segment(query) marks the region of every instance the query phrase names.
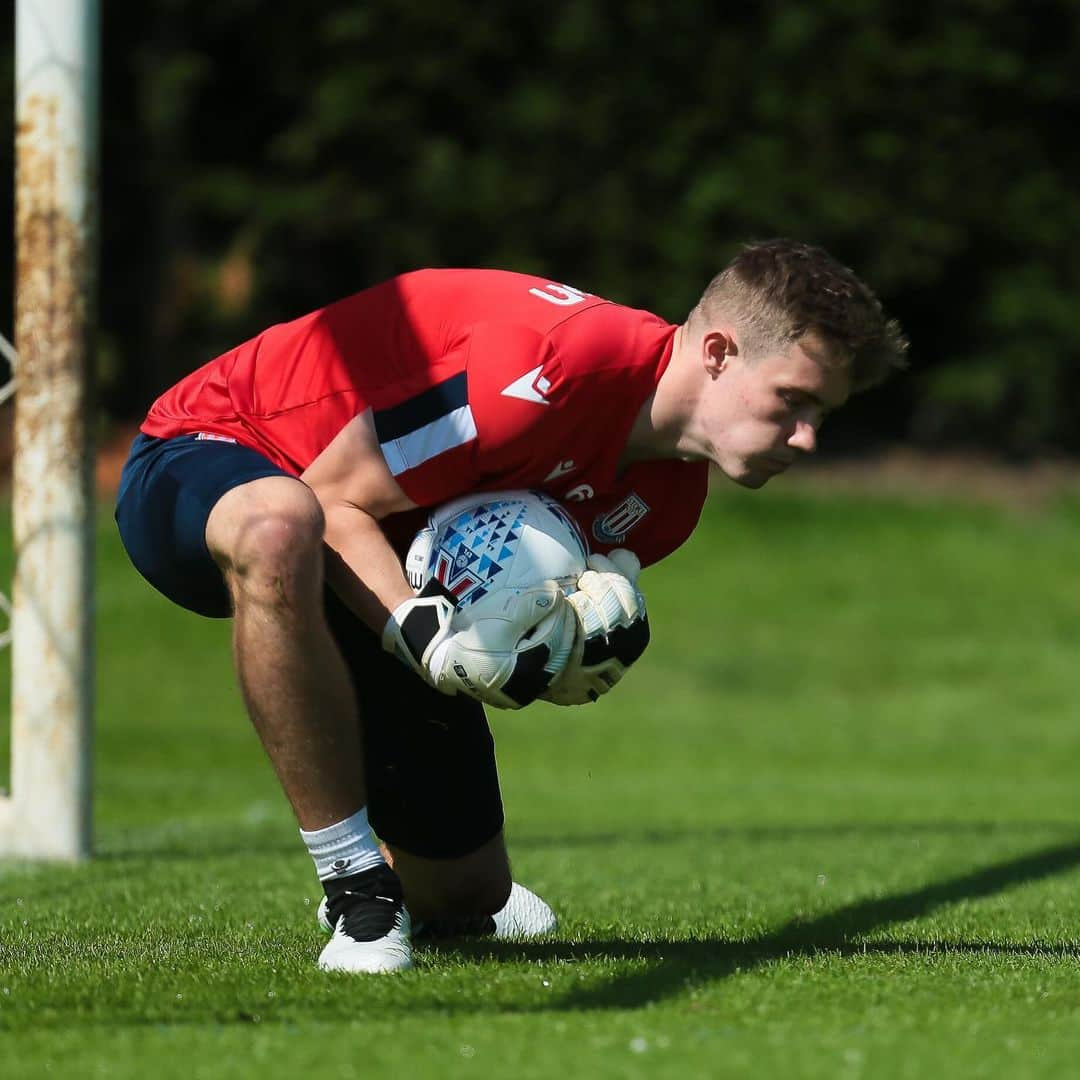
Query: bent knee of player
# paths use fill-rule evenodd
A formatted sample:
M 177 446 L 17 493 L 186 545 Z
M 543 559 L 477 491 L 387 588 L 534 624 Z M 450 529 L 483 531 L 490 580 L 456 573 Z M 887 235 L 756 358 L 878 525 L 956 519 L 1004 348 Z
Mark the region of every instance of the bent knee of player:
M 312 593 L 317 585 L 321 588 L 324 518 L 321 506 L 309 488 L 300 481 L 285 477 L 264 477 L 233 489 L 225 494 L 211 512 L 206 529 L 207 546 L 221 569 L 235 601 L 289 602 L 298 594 Z

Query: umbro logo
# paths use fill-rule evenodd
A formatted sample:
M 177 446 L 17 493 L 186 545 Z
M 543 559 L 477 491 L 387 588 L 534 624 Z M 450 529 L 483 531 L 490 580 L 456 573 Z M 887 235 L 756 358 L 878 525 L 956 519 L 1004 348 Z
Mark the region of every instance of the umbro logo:
M 518 399 L 543 405 L 547 405 L 546 395 L 551 389 L 550 380 L 543 376 L 543 365 L 539 365 L 508 385 L 500 392 L 501 396 L 513 397 Z

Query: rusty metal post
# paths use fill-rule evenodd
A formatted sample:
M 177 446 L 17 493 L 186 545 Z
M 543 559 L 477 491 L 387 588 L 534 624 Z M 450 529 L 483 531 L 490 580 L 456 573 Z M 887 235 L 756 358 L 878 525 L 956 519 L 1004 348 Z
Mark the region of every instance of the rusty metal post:
M 98 0 L 16 0 L 16 351 L 18 355 L 14 463 L 15 573 L 13 623 L 12 790 L 6 850 L 31 857 L 76 859 L 89 855 L 91 846 L 92 612 L 92 499 L 90 333 L 93 323 L 97 187 L 96 168 L 100 17 Z

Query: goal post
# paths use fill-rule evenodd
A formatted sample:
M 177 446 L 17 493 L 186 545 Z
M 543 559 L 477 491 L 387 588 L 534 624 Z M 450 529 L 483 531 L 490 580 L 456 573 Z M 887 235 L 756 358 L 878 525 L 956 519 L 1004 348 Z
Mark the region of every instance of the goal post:
M 0 801 L 0 854 L 63 859 L 85 858 L 91 851 L 91 756 L 93 657 L 91 391 L 89 338 L 94 316 L 100 20 L 99 0 L 16 0 L 16 267 L 15 328 L 16 380 L 13 479 L 14 569 L 12 619 L 11 793 Z

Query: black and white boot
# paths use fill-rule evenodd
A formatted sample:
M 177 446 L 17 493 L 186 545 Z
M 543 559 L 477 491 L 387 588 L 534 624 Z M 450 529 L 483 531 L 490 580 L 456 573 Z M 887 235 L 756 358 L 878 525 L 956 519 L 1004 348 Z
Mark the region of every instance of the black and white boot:
M 320 955 L 318 965 L 321 970 L 357 973 L 379 973 L 403 970 L 412 966 L 410 917 L 404 905 L 400 881 L 392 869 L 384 864 L 358 874 L 324 881 L 326 896 L 319 908 L 320 920 L 333 934 Z
M 413 936 L 418 940 L 431 941 L 462 937 L 489 937 L 496 940 L 525 941 L 551 934 L 557 929 L 557 918 L 548 904 L 524 886 L 514 882 L 510 896 L 505 906 L 494 915 L 459 919 L 434 920 L 416 925 Z M 318 908 L 317 919 L 327 933 L 333 929 L 328 902 L 324 899 Z

